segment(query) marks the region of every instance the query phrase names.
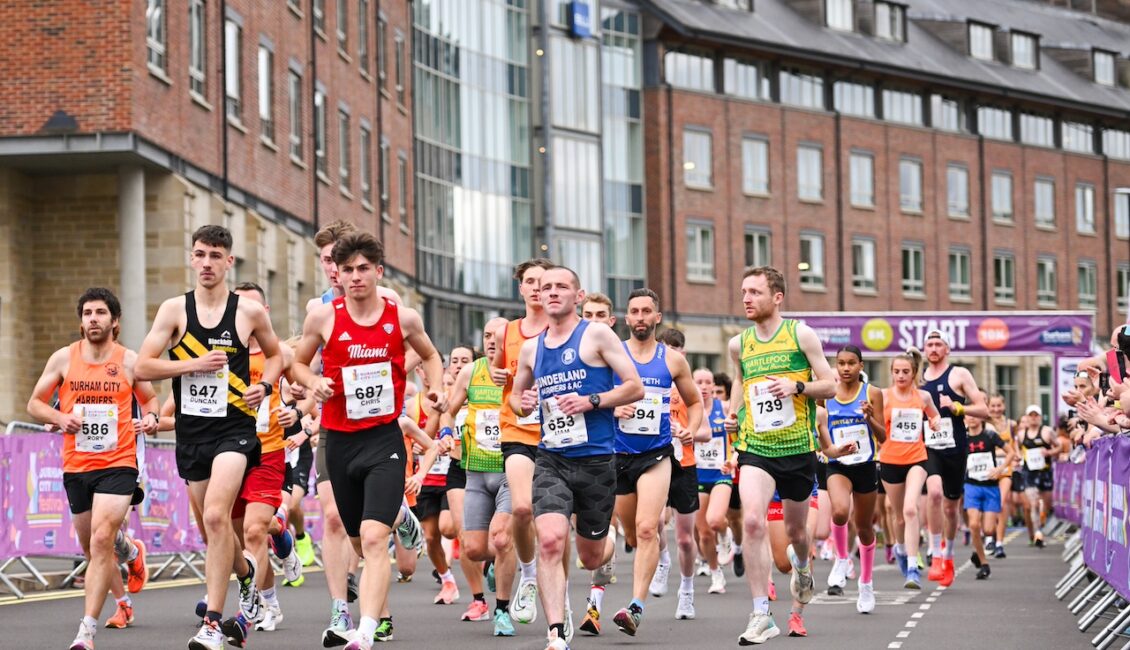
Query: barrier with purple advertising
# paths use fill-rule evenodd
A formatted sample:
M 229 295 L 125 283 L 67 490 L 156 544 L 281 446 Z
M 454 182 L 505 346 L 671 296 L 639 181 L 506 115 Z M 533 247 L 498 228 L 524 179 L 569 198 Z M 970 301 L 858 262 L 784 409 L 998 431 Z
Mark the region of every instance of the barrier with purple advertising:
M 1083 478 L 1085 465 L 1068 462 L 1057 462 L 1054 467 L 1054 477 L 1053 502 L 1056 516 L 1063 520 L 1078 526 L 1082 524 L 1082 492 Z
M 1081 471 L 1080 523 L 1082 531 L 1083 555 L 1086 565 L 1125 598 L 1130 598 L 1130 551 L 1128 547 L 1130 510 L 1128 499 L 1130 484 L 1130 437 L 1103 437 L 1088 451 Z M 1064 496 L 1070 501 L 1072 492 L 1068 491 Z M 1074 484 L 1074 475 L 1068 470 L 1069 477 Z M 1057 483 L 1062 476 L 1056 475 Z

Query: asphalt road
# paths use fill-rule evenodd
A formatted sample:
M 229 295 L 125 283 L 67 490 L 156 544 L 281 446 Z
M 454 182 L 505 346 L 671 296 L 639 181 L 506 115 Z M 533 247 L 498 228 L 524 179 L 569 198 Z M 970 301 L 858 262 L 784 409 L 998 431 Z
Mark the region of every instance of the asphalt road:
M 929 582 L 921 592 L 903 590 L 896 566 L 877 565 L 874 577 L 878 606 L 871 616 L 855 612 L 855 586 L 851 581 L 844 597 L 830 597 L 820 591 L 805 613 L 808 639 L 777 638 L 769 642 L 771 646 L 817 648 L 1026 648 L 1086 648 L 1089 637 L 1077 632 L 1065 605 L 1052 597 L 1053 585 L 1066 569 L 1059 559 L 1062 540 L 1053 540 L 1045 550 L 1030 548 L 1021 540 L 1011 542 L 1007 559 L 993 561 L 991 579 L 975 582 L 967 547 L 958 548 L 959 576 L 948 590 Z M 616 631 L 610 615 L 629 600 L 630 557 L 621 555 L 617 568 L 618 582 L 610 587 L 605 598 L 604 635 L 591 637 L 578 633 L 571 647 L 702 648 L 735 647 L 750 610 L 750 595 L 744 578 L 738 580 L 727 568 L 727 594 L 708 595 L 709 578 L 696 578 L 696 621 L 674 621 L 677 576 L 672 577 L 669 596 L 649 600 L 639 634 L 632 638 Z M 397 645 L 419 648 L 493 649 L 497 648 L 538 649 L 544 648 L 544 619 L 518 629 L 517 637 L 503 640 L 492 636 L 490 622 L 463 623 L 459 619 L 471 597 L 465 588 L 458 603 L 447 607 L 431 604 L 438 590 L 424 557 L 414 582 L 392 585 L 390 597 Z M 134 598 L 136 623 L 127 630 L 101 629 L 96 637 L 97 648 L 184 648 L 200 623 L 192 611 L 204 588 L 197 580 L 157 581 Z M 0 600 L 0 648 L 66 648 L 75 633 L 82 609 L 81 590 L 38 594 L 28 601 Z M 279 650 L 320 648 L 320 635 L 329 618 L 329 606 L 323 573 L 314 571 L 300 589 L 280 588 L 280 597 L 285 617 L 277 631 L 253 633 L 248 646 Z M 588 590 L 577 572 L 569 589 L 578 625 Z M 788 603 L 778 602 L 772 604 L 776 622 L 784 631 L 788 617 Z M 831 563 L 817 560 L 817 587 L 823 587 Z M 775 576 L 784 596 L 788 593 L 787 578 Z M 229 599 L 229 614 L 236 597 L 234 584 Z M 112 612 L 109 603 L 103 613 L 103 622 Z

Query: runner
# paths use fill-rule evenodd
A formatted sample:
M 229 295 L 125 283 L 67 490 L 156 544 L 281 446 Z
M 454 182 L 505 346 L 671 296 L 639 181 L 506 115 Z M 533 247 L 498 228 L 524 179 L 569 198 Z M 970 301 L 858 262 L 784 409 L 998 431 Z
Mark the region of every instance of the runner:
M 923 374 L 923 387 L 929 394 L 940 415 L 939 427 L 926 432 L 927 460 L 927 516 L 932 557 L 928 578 L 948 587 L 954 580 L 954 542 L 958 525 L 961 520 L 960 503 L 963 492 L 967 453 L 964 417 L 966 413 L 982 419 L 988 417 L 988 408 L 972 375 L 967 369 L 949 364 L 947 360 L 951 347 L 946 334 L 938 329 L 927 332 L 924 349 L 928 364 Z
M 541 440 L 537 450 L 533 492 L 539 551 L 538 585 L 549 628 L 547 650 L 566 650 L 565 571 L 562 561 L 568 538 L 570 516 L 576 513 L 576 551 L 586 569 L 596 569 L 603 560 L 604 538 L 608 534 L 615 498 L 616 471 L 614 454 L 615 428 L 612 409 L 644 398 L 644 390 L 634 364 L 611 329 L 601 324 L 579 320 L 576 303 L 584 297 L 576 273 L 565 267 L 553 267 L 543 272 L 539 296 L 550 325 L 544 334 L 522 345 L 509 403 L 514 413 L 524 418 L 540 407 L 542 415 Z M 623 383 L 613 386 L 613 374 L 618 375 Z
M 794 320 L 783 319 L 779 313 L 786 289 L 783 274 L 771 267 L 755 267 L 744 272 L 741 289 L 746 318 L 755 323 L 728 343 L 733 362 L 741 371 L 741 388 L 732 390 L 727 428 L 740 430 L 735 447 L 738 453 L 745 550 L 752 563 L 748 576 L 754 605 L 746 628 L 739 638 L 740 645 L 761 643 L 780 634 L 769 612 L 768 588 L 770 568 L 766 553 L 767 515 L 774 488 L 783 499 L 783 519 L 790 543 L 789 556 L 792 566 L 791 593 L 802 604 L 812 599 L 814 585 L 810 563 L 810 540 L 805 528 L 809 497 L 815 473 L 815 399 L 831 398 L 835 393 L 834 376 L 823 353 L 819 338 L 811 328 Z M 745 410 L 739 424 L 739 409 Z
M 455 442 L 462 447 L 462 464 L 466 472 L 466 492 L 463 505 L 464 542 L 461 553 L 474 562 L 493 561 L 492 572 L 496 602 L 493 614 L 477 615 L 469 609 L 462 620 L 493 620 L 494 636 L 513 636 L 515 632 L 509 611 L 510 599 L 516 565 L 511 535 L 511 508 L 509 488 L 504 471 L 500 442 L 499 412 L 502 400 L 502 391 L 490 378 L 490 364 L 498 353 L 497 331 L 506 321 L 495 317 L 486 323 L 483 330 L 483 347 L 486 355 L 463 367 L 458 373 L 448 404 L 448 417 L 455 418 L 459 437 Z
M 775 566 L 780 573 L 789 576 L 795 573 L 791 558 L 791 543 L 786 528 L 780 495 L 775 490 L 769 503 L 767 515 L 767 532 L 761 554 L 762 560 Z M 793 637 L 806 637 L 807 633 L 803 619 L 805 604 L 793 596 L 788 623 L 788 636 Z M 815 531 L 819 515 L 818 488 L 814 482 L 809 499 L 805 527 L 807 534 L 811 538 Z
M 313 467 L 313 450 L 311 442 L 314 436 L 314 419 L 308 411 L 299 423 L 300 427 L 298 432 L 286 438 L 286 450 L 288 455 L 287 472 L 287 483 L 290 487 L 287 504 L 287 520 L 292 528 L 295 542 L 294 549 L 304 568 L 313 565 L 315 561 L 315 554 L 311 536 L 306 531 L 303 501 L 306 496 Z M 299 587 L 304 583 L 305 578 L 301 576 L 295 581 L 284 581 L 284 586 Z M 292 396 L 297 397 L 293 391 L 302 387 L 292 384 Z
M 917 387 L 917 378 L 922 359 L 921 354 L 916 348 L 910 348 L 904 353 L 891 359 L 890 368 L 893 385 L 882 392 L 885 428 L 889 438 L 880 451 L 880 476 L 885 489 L 892 518 L 891 525 L 894 541 L 894 555 L 905 580 L 904 588 L 921 590 L 921 579 L 917 562 L 920 530 L 920 514 L 918 498 L 927 479 L 926 466 L 927 454 L 923 437 L 924 415 L 935 430 L 939 425 L 939 415 L 928 394 Z
M 701 368 L 694 371 L 693 376 L 704 402 L 712 406 L 699 429 L 700 435 L 695 435 L 695 454 L 700 506 L 696 518 L 696 530 L 700 549 L 710 570 L 711 584 L 708 593 L 725 594 L 726 579 L 718 561 L 717 538 L 729 529 L 727 513 L 733 490 L 733 475 L 723 470 L 730 455 L 729 437 L 725 428 L 725 402 L 714 397 L 715 392 L 714 375 L 709 369 Z M 691 602 L 689 618 L 694 618 L 693 601 L 694 585 L 692 576 L 684 576 L 680 592 L 680 607 L 686 593 Z
M 967 442 L 968 450 L 966 480 L 964 500 L 968 523 L 974 548 L 971 561 L 978 569 L 975 579 L 982 580 L 988 578 L 991 572 L 982 533 L 987 532 L 991 536 L 996 530 L 996 520 L 1001 510 L 1001 493 L 999 482 L 1016 457 L 1012 444 L 1004 440 L 997 432 L 985 429 L 982 419 L 972 416 L 965 416 L 965 423 L 968 434 Z M 998 461 L 996 450 L 1003 450 L 1005 454 L 1004 463 Z
M 315 309 L 307 316 L 294 367 L 295 378 L 323 402 L 322 426 L 327 437 L 326 453 L 338 509 L 355 551 L 366 559 L 360 582 L 361 617 L 357 630 L 348 634 L 347 650 L 369 649 L 386 603 L 389 578 L 389 536 L 403 510 L 406 463 L 403 434 L 397 422 L 403 402 L 405 378 L 405 350 L 410 347 L 419 355 L 430 387 L 428 398 L 441 411 L 445 406 L 442 391 L 442 361 L 424 330 L 418 313 L 377 295 L 377 284 L 383 275 L 383 245 L 368 233 L 350 233 L 336 242 L 332 254 L 347 294 Z M 325 376 L 319 377 L 308 366 L 321 345 Z
M 1051 429 L 1043 424 L 1041 408 L 1036 405 L 1031 405 L 1026 408 L 1024 419 L 1017 431 L 1017 445 L 1023 461 L 1025 491 L 1031 514 L 1026 519 L 1031 544 L 1041 548 L 1044 546 L 1044 536 L 1041 529 L 1051 509 L 1052 503 L 1053 478 L 1049 457 L 1054 458 L 1059 452 L 1059 440 Z
M 828 466 L 828 483 L 832 512 L 832 534 L 836 559 L 827 581 L 830 595 L 837 587 L 840 595 L 852 570 L 848 537 L 849 515 L 853 513 L 861 565 L 858 583 L 857 611 L 865 614 L 874 611 L 875 601 L 872 580 L 875 550 L 874 518 L 878 484 L 878 469 L 875 463 L 878 446 L 886 442 L 883 395 L 881 389 L 860 380 L 863 367 L 862 351 L 857 347 L 849 345 L 840 349 L 835 357 L 839 381 L 834 398 L 827 401 L 821 426 L 825 427 L 833 445 L 855 444 L 858 451 L 853 454 L 830 459 Z
M 533 409 L 527 417 L 517 418 L 511 406 L 510 397 L 520 349 L 526 341 L 536 337 L 546 329 L 548 321 L 539 297 L 541 275 L 554 264 L 545 258 L 534 258 L 516 265 L 513 277 L 519 282 L 518 290 L 525 303 L 525 316 L 509 322 L 495 333 L 499 349 L 491 365 L 491 376 L 495 384 L 503 387 L 502 406 L 500 410 L 501 446 L 512 505 L 512 536 L 520 571 L 520 576 L 514 599 L 509 608 L 514 621 L 525 624 L 533 623 L 537 617 L 538 587 L 532 500 L 532 488 L 536 451 L 540 437 L 540 409 Z
M 116 559 L 116 541 L 122 538 L 122 526 L 132 504 L 140 503 L 143 495 L 138 486 L 135 422 L 130 416 L 135 397 L 143 410 L 140 429 L 146 435 L 156 431 L 158 419 L 158 400 L 151 384 L 136 377 L 135 366 L 138 355 L 115 342 L 120 328 L 121 306 L 116 296 L 106 288 L 89 288 L 78 298 L 77 311 L 82 339 L 51 354 L 26 407 L 34 419 L 56 426 L 63 434 L 63 482 L 77 534 L 87 560 L 84 614 L 70 650 L 93 650 L 98 623 L 108 590 L 113 592 L 118 605 L 108 627 L 120 616 L 124 627 L 133 621 L 132 605 L 123 587 Z M 145 561 L 144 545 L 135 540 L 136 555 L 130 566 L 132 584 L 136 565 Z M 59 403 L 57 409 L 50 405 L 57 390 Z
M 221 226 L 209 225 L 199 228 L 192 236 L 191 265 L 197 276 L 195 290 L 163 302 L 139 352 L 136 371 L 138 378 L 153 381 L 172 378 L 172 392 L 176 403 L 177 461 L 179 475 L 188 482 L 190 498 L 201 512 L 208 545 L 206 554 L 207 608 L 201 630 L 188 644 L 190 650 L 211 650 L 224 646 L 220 626 L 229 577 L 234 569 L 240 584 L 240 613 L 246 626 L 259 620 L 261 614 L 255 581 L 256 563 L 248 554 L 238 552 L 238 542 L 231 518 L 232 509 L 247 470 L 259 464 L 261 449 L 255 430 L 257 408 L 272 392 L 279 379 L 283 364 L 279 343 L 263 306 L 226 290 L 225 276 L 234 263 L 231 233 Z M 248 343 L 253 338 L 266 356 L 260 382 L 251 383 Z M 169 360 L 158 359 L 161 349 L 168 349 Z
M 995 453 L 997 465 L 1003 467 L 998 481 L 1001 503 L 1001 511 L 997 519 L 996 529 L 990 533 L 985 543 L 986 551 L 992 553 L 995 558 L 1006 559 L 1005 538 L 1006 526 L 1012 515 L 1012 498 L 1014 476 L 1013 465 L 1016 459 L 1014 454 L 1012 461 L 1005 462 L 1006 451 L 998 448 Z M 1013 433 L 1017 424 L 1005 414 L 1005 401 L 1003 395 L 995 394 L 988 398 L 989 417 L 985 423 L 986 428 L 992 428 L 1007 446 L 1013 446 Z
M 629 294 L 625 320 L 631 335 L 624 345 L 645 387 L 643 400 L 615 408 L 616 424 L 615 444 L 617 484 L 616 513 L 624 528 L 626 540 L 635 548 L 632 599 L 628 606 L 618 611 L 613 620 L 621 632 L 634 637 L 642 620 L 645 601 L 660 557 L 659 540 L 662 512 L 667 504 L 672 473 L 673 442 L 670 403 L 672 388 L 676 389 L 687 408 L 690 431 L 697 432 L 703 417 L 701 397 L 695 387 L 688 363 L 682 355 L 671 355 L 665 345 L 656 342 L 655 331 L 662 319 L 658 295 L 649 289 L 640 288 Z M 621 380 L 617 374 L 613 382 L 618 386 Z

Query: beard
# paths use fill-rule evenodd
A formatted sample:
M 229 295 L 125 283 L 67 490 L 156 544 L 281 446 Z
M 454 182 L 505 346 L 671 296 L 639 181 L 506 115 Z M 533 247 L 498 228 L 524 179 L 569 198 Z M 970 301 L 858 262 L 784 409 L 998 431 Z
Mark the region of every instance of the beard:
M 632 335 L 636 340 L 643 341 L 649 340 L 652 336 L 655 330 L 655 325 L 644 326 L 644 329 L 632 328 Z

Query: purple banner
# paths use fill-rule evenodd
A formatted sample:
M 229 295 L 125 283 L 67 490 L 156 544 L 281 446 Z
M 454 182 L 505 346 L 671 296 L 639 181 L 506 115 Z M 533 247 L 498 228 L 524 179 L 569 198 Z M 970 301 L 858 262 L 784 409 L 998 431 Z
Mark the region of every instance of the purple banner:
M 187 486 L 177 473 L 174 449 L 168 448 L 158 448 L 148 447 L 145 453 L 146 470 L 143 485 L 146 494 L 144 501 L 131 512 L 129 528 L 132 536 L 143 541 L 150 553 L 177 553 L 204 550 L 204 543 L 195 519 L 191 513 Z
M 4 436 L 0 437 L 0 465 L 3 475 L 0 490 L 3 495 L 3 525 L 6 535 L 0 541 L 0 557 L 32 555 L 83 555 L 75 534 L 64 486 L 61 455 L 63 444 L 62 437 L 50 434 Z
M 1130 511 L 1128 496 L 1130 481 L 1130 439 L 1106 437 L 1097 441 L 1087 454 L 1083 472 L 1082 506 L 1083 554 L 1087 566 L 1118 591 L 1123 597 L 1130 598 L 1130 548 L 1128 544 L 1128 515 Z
M 926 333 L 936 327 L 948 336 L 953 353 L 978 354 L 1045 354 L 1089 356 L 1093 332 L 1093 315 L 1086 313 L 1022 313 L 1012 312 L 1002 315 L 979 312 L 924 312 L 886 313 L 845 312 L 841 313 L 789 313 L 788 317 L 802 320 L 816 331 L 828 353 L 840 346 L 851 344 L 875 354 L 898 354 L 912 345 L 922 349 Z
M 1068 462 L 1057 462 L 1054 467 L 1054 477 L 1053 500 L 1055 513 L 1057 517 L 1078 526 L 1082 526 L 1082 493 L 1085 465 Z

